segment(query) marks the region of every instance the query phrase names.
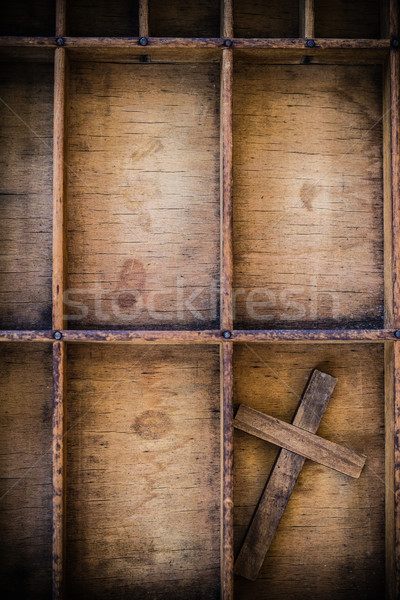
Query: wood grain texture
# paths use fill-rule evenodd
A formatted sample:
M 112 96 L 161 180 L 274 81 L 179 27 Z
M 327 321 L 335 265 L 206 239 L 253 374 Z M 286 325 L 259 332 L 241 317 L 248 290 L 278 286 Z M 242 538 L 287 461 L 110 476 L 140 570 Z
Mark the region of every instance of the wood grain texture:
M 235 416 L 234 427 L 283 448 L 335 470 L 355 478 L 359 477 L 364 466 L 366 457 L 355 452 L 350 449 L 310 433 L 306 430 L 260 412 L 241 404 Z
M 67 0 L 67 11 L 68 35 L 77 36 L 137 36 L 139 29 L 138 20 L 139 16 L 137 0 L 114 0 L 111 2 L 108 0 Z
M 299 36 L 305 38 L 314 38 L 315 29 L 314 26 L 315 19 L 314 8 L 314 0 L 299 0 Z
M 320 436 L 351 448 L 369 458 L 359 480 L 352 479 L 313 463 L 305 463 L 257 582 L 236 578 L 236 599 L 282 599 L 304 600 L 311 597 L 316 600 L 345 600 L 356 597 L 371 599 L 381 597 L 384 586 L 384 465 L 383 348 L 379 345 L 307 345 L 257 346 L 245 344 L 235 346 L 234 363 L 235 385 L 235 400 L 286 421 L 291 420 L 311 370 L 317 368 L 338 378 L 338 383 L 318 432 Z M 236 431 L 234 447 L 235 467 L 235 544 L 238 549 L 278 452 L 276 448 L 243 433 Z
M 23 36 L 54 36 L 55 30 L 55 4 L 54 0 L 35 0 L 33 3 L 32 0 L 16 0 L 16 1 L 2 5 L 0 16 L 0 35 Z
M 220 34 L 222 38 L 234 38 L 233 10 L 233 0 L 221 0 L 220 5 L 221 9 L 221 13 L 220 20 L 221 20 L 220 27 Z
M 149 0 L 149 29 L 152 37 L 218 37 L 220 29 L 220 4 L 219 0 L 170 0 L 166 2 L 163 0 Z
M 1 547 L 0 554 L 0 590 L 3 598 L 31 598 L 35 600 L 51 597 L 51 381 L 51 346 L 46 344 L 35 345 L 6 343 L 0 345 L 0 508 Z
M 0 323 L 3 328 L 14 329 L 49 328 L 51 324 L 51 296 L 52 176 L 52 132 L 53 80 L 52 65 L 33 63 L 9 64 L 1 65 L 2 75 L 0 86 L 0 213 L 1 227 L 0 231 L 1 245 L 0 268 Z
M 66 13 L 67 4 L 67 0 L 56 0 L 55 4 L 56 10 L 55 36 L 57 37 L 61 36 L 65 36 L 67 30 Z
M 287 38 L 298 37 L 299 29 L 299 0 L 270 0 L 266 2 L 263 0 L 234 0 L 233 7 L 234 35 L 241 38 Z
M 221 207 L 220 211 L 221 227 L 221 281 L 220 285 L 221 299 L 221 329 L 230 331 L 233 326 L 233 207 L 233 150 L 232 146 L 233 138 L 232 122 L 233 110 L 233 52 L 227 49 L 222 52 L 221 71 L 221 110 L 220 151 L 220 182 Z
M 52 422 L 52 541 L 52 582 L 53 600 L 60 600 L 64 597 L 65 587 L 65 534 L 66 512 L 65 508 L 66 492 L 65 482 L 66 478 L 66 463 L 65 459 L 66 451 L 65 428 L 66 418 L 66 345 L 62 342 L 54 342 L 53 347 L 53 399 Z
M 68 509 L 67 513 L 69 594 L 74 598 L 182 598 L 186 599 L 220 598 L 220 436 L 219 347 L 185 349 L 159 346 L 146 352 L 141 348 L 120 348 L 115 346 L 75 345 L 69 348 L 68 375 Z
M 399 242 L 400 228 L 400 133 L 400 112 L 399 108 L 400 104 L 400 61 L 399 50 L 391 49 L 390 54 L 390 99 L 391 103 L 390 120 L 391 162 L 391 175 L 390 179 L 391 185 L 392 223 L 392 234 L 389 238 L 392 244 L 392 271 L 393 293 L 393 319 L 392 326 L 396 327 L 400 327 L 400 246 Z
M 345 325 L 348 329 L 381 327 L 383 323 L 383 217 L 382 184 L 381 67 L 303 65 L 298 67 L 239 64 L 234 76 L 234 280 L 237 328 L 318 328 L 331 328 Z
M 221 512 L 222 533 L 221 538 L 221 596 L 222 600 L 233 600 L 233 564 L 234 560 L 233 545 L 233 346 L 229 341 L 220 345 L 220 382 L 222 413 L 221 420 L 222 483 L 221 488 L 222 495 Z
M 139 4 L 138 8 L 139 12 L 139 37 L 148 37 L 149 33 L 149 16 L 148 12 L 149 6 L 149 0 L 139 0 Z
M 218 100 L 219 78 L 217 65 L 129 65 L 87 63 L 71 65 L 71 93 L 69 138 L 68 245 L 68 283 L 71 299 L 87 306 L 87 314 L 81 319 L 82 308 L 71 308 L 76 317 L 69 324 L 74 328 L 98 327 L 149 328 L 157 329 L 212 328 L 219 322 L 218 296 L 219 274 L 219 199 Z
M 315 0 L 315 36 L 328 38 L 332 37 L 347 38 L 380 38 L 380 0 L 351 0 L 351 2 L 344 0 Z
M 54 108 L 53 131 L 53 238 L 52 249 L 53 253 L 52 264 L 52 327 L 56 330 L 64 329 L 64 298 L 66 274 L 66 172 L 66 162 L 65 148 L 67 80 L 67 56 L 64 48 L 57 48 L 55 52 L 54 65 Z
M 251 521 L 235 564 L 235 573 L 250 580 L 256 580 L 286 507 L 306 459 L 283 448 L 278 455 Z M 312 374 L 293 418 L 293 423 L 313 433 L 318 429 L 337 380 L 326 373 L 321 372 L 315 368 Z

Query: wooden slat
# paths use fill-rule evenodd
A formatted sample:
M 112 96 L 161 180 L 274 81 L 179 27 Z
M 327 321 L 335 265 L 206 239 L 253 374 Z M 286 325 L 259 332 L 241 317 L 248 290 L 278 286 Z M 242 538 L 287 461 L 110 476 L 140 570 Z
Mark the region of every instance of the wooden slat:
M 229 342 L 221 344 L 220 350 L 221 354 L 220 366 L 221 382 L 221 451 L 222 467 L 221 471 L 222 479 L 221 519 L 222 523 L 221 534 L 221 596 L 223 600 L 233 600 L 233 594 L 233 470 L 233 345 Z
M 66 27 L 66 0 L 56 0 L 56 18 L 55 37 L 61 37 L 65 36 L 67 32 Z
M 302 38 L 314 38 L 314 0 L 300 0 L 299 5 L 299 36 Z
M 139 37 L 149 37 L 149 0 L 139 0 Z
M 62 342 L 54 342 L 53 347 L 53 415 L 52 438 L 53 476 L 53 527 L 52 560 L 53 600 L 59 600 L 63 597 L 64 585 L 65 549 L 65 478 L 66 474 L 65 457 L 65 382 L 66 356 L 66 345 Z
M 390 39 L 314 38 L 315 48 L 307 48 L 307 54 L 313 55 L 320 49 L 342 49 L 351 50 L 359 49 L 376 50 L 380 49 L 385 50 L 390 48 Z M 65 47 L 72 48 L 122 48 L 131 49 L 138 48 L 140 37 L 80 37 L 68 36 L 64 38 Z M 148 47 L 157 48 L 225 48 L 225 38 L 148 37 Z M 244 49 L 275 49 L 290 50 L 297 49 L 304 52 L 305 46 L 304 39 L 294 38 L 232 38 L 232 47 Z M 56 41 L 55 37 L 0 36 L 0 47 L 56 47 Z M 140 46 L 139 51 L 143 52 Z
M 392 275 L 393 279 L 393 321 L 391 325 L 395 327 L 400 327 L 400 246 L 399 242 L 400 230 L 400 151 L 399 137 L 400 117 L 400 58 L 399 49 L 391 49 L 390 56 L 390 75 L 391 133 L 391 179 L 392 201 L 392 267 L 393 271 Z
M 64 234 L 65 222 L 65 188 L 64 184 L 65 140 L 66 64 L 66 53 L 64 48 L 57 48 L 55 52 L 54 91 L 54 123 L 53 146 L 53 279 L 52 283 L 53 289 L 53 312 L 52 321 L 53 329 L 63 329 L 63 316 L 64 312 L 63 297 L 65 286 L 65 271 L 64 267 L 65 257 L 65 238 Z
M 292 453 L 287 450 L 281 450 L 272 472 L 266 485 L 235 564 L 235 573 L 254 581 L 257 576 L 286 506 L 305 461 L 303 457 Z M 325 373 L 315 370 L 305 391 L 292 423 L 314 434 L 317 430 L 337 381 L 337 379 Z
M 238 409 L 233 423 L 234 427 L 265 440 L 304 457 L 354 478 L 359 477 L 366 461 L 366 457 L 351 450 L 346 447 L 327 440 L 300 428 L 255 410 L 242 404 Z
M 233 169 L 232 154 L 232 124 L 233 92 L 232 88 L 233 78 L 233 55 L 231 50 L 225 49 L 222 54 L 221 73 L 221 119 L 220 123 L 221 131 L 220 135 L 221 143 L 220 149 L 221 173 L 221 247 L 221 329 L 229 331 L 233 328 L 233 296 L 232 292 L 233 280 L 233 263 L 232 230 L 233 213 L 232 198 Z
M 221 0 L 221 37 L 231 39 L 234 35 L 233 10 L 233 0 Z
M 345 330 L 341 329 L 323 330 L 306 330 L 293 329 L 295 330 L 233 330 L 231 337 L 232 341 L 241 342 L 280 342 L 284 341 L 299 342 L 339 342 L 344 341 L 367 342 L 377 342 L 394 340 L 396 335 L 396 329 L 391 329 Z

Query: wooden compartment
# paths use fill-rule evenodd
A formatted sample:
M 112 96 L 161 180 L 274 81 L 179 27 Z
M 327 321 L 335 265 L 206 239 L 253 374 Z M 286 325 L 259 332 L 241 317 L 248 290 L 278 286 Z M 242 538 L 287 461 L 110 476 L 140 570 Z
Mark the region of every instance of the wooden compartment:
M 68 151 L 68 277 L 70 326 L 74 328 L 164 328 L 177 329 L 214 327 L 218 319 L 217 291 L 219 272 L 219 138 L 218 121 L 219 67 L 213 63 L 191 64 L 123 64 L 78 62 L 71 64 Z
M 234 79 L 234 277 L 237 327 L 250 329 L 277 328 L 373 328 L 383 326 L 384 302 L 383 285 L 382 74 L 380 65 L 269 65 L 247 60 L 237 64 Z
M 55 32 L 55 0 L 16 0 L 12 2 L 3 2 L 0 11 L 0 36 L 54 36 Z
M 110 2 L 109 0 L 67 0 L 67 29 L 68 35 L 75 36 L 138 36 L 138 2 L 134 0 L 114 0 Z
M 52 460 L 51 447 L 52 440 L 51 419 L 52 394 L 51 389 L 51 346 L 46 344 L 35 345 L 10 343 L 0 345 L 0 452 L 1 456 L 0 479 L 0 524 L 1 532 L 0 589 L 4 598 L 23 598 L 42 599 L 51 597 L 51 464 Z
M 164 598 L 218 598 L 220 591 L 220 455 L 219 356 L 218 347 L 153 346 L 149 348 L 116 345 L 106 346 L 88 344 L 68 346 L 68 390 L 67 561 L 69 598 L 157 597 Z
M 52 187 L 53 67 L 52 63 L 32 62 L 0 63 L 1 78 L 0 87 L 0 238 L 1 251 L 0 262 L 0 329 L 45 329 L 51 327 L 51 279 L 52 267 L 51 254 L 52 232 Z
M 299 33 L 299 0 L 274 0 L 267 2 L 260 0 L 235 0 L 233 4 L 233 20 L 235 37 L 244 38 L 267 38 L 298 37 Z
M 235 599 L 283 599 L 303 600 L 307 598 L 341 600 L 355 598 L 375 599 L 383 597 L 385 588 L 385 452 L 383 354 L 383 345 L 326 344 L 322 345 L 236 345 L 234 355 L 235 403 L 242 403 L 290 423 L 313 368 L 317 368 L 338 378 L 338 382 L 318 431 L 319 435 L 367 456 L 366 464 L 359 479 L 354 479 L 307 460 L 303 467 L 257 581 L 253 582 L 237 577 L 235 583 Z M 235 429 L 234 461 L 235 547 L 237 553 L 278 452 L 278 447 Z
M 315 37 L 320 38 L 375 38 L 384 37 L 381 33 L 381 12 L 382 0 L 356 0 L 352 1 L 342 0 L 314 0 L 315 22 Z
M 167 2 L 160 0 L 149 0 L 149 32 L 151 36 L 160 37 L 219 37 L 220 31 L 220 2 L 217 0 L 174 0 Z

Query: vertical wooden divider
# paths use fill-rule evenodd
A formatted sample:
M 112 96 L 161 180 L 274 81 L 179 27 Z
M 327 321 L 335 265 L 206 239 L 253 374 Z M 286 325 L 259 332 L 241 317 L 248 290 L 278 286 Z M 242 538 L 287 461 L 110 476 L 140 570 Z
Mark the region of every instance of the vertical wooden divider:
M 233 216 L 232 189 L 233 167 L 232 147 L 233 73 L 233 58 L 232 49 L 222 49 L 221 68 L 220 136 L 220 152 L 221 208 L 220 212 L 221 226 L 221 250 L 220 305 L 221 314 L 220 325 L 228 341 L 233 327 Z M 232 600 L 233 596 L 233 423 L 233 342 L 225 341 L 220 345 L 221 405 L 221 493 L 221 597 L 225 600 Z M 228 39 L 233 37 L 232 0 L 222 0 L 221 5 L 221 36 Z
M 299 5 L 299 38 L 313 38 L 315 35 L 315 28 L 314 5 L 314 0 L 300 0 Z
M 52 328 L 58 332 L 64 328 L 64 310 L 63 299 L 65 284 L 66 239 L 65 232 L 65 148 L 67 61 L 66 51 L 62 46 L 55 49 L 54 66 L 54 111 L 53 134 L 53 256 L 52 279 Z M 52 498 L 53 521 L 52 542 L 52 574 L 53 600 L 60 600 L 64 595 L 65 573 L 65 480 L 66 476 L 65 447 L 64 443 L 66 414 L 65 391 L 66 363 L 66 347 L 64 341 L 54 341 L 53 346 L 53 403 L 52 426 Z M 66 33 L 66 0 L 57 0 L 56 11 L 56 37 L 63 37 Z
M 385 245 L 384 249 L 385 261 L 385 326 L 400 329 L 400 189 L 399 171 L 400 165 L 399 156 L 400 66 L 399 48 L 392 45 L 384 71 L 383 118 L 384 152 L 384 231 Z M 390 600 L 394 600 L 400 597 L 400 449 L 398 441 L 400 433 L 400 341 L 385 343 L 385 475 L 386 491 L 385 495 L 386 537 L 386 582 L 387 596 Z M 399 10 L 397 0 L 390 0 L 389 17 L 382 22 L 382 35 L 394 39 L 398 39 L 399 31 Z
M 148 10 L 149 12 L 148 1 L 150 0 L 139 0 L 139 37 L 149 37 L 149 17 Z

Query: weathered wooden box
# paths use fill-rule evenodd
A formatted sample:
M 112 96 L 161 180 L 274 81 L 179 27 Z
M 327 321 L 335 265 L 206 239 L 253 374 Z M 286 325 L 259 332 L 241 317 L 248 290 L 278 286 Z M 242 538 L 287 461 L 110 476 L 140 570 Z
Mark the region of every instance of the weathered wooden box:
M 400 423 L 399 72 L 399 8 L 397 0 L 232 0 L 138 0 L 15 1 L 1 8 L 0 31 L 0 355 L 0 466 L 1 588 L 4 598 L 260 599 L 327 600 L 397 598 L 400 593 L 400 456 L 398 440 Z M 256 582 L 232 575 L 235 559 L 279 448 L 232 428 L 234 409 L 240 402 L 289 422 L 312 370 L 317 367 L 339 379 L 318 434 L 368 456 L 361 478 L 354 480 L 307 460 Z

